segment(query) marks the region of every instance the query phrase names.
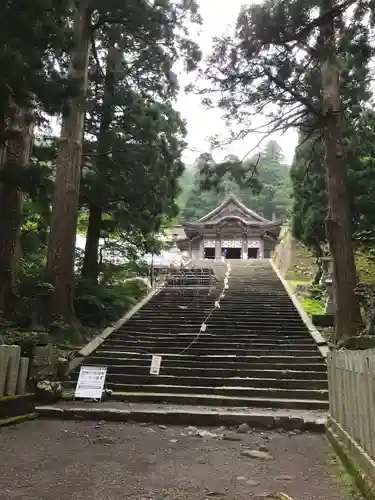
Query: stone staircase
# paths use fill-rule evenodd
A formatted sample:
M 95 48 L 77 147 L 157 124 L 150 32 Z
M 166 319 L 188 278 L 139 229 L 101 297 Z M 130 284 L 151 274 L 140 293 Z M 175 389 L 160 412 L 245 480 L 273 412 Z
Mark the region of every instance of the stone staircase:
M 188 278 L 175 276 L 171 281 L 120 328 L 111 334 L 93 354 L 85 360 L 85 364 L 108 366 L 107 386 L 114 391 L 113 396 L 116 400 L 132 402 L 237 407 L 278 408 L 321 410 L 328 409 L 328 398 L 326 364 L 307 328 L 269 261 L 231 261 L 229 288 L 220 302 L 220 309 L 215 309 L 207 321 L 207 328 L 197 337 L 201 326 L 223 288 L 223 280 L 226 267 L 223 263 L 215 263 L 215 270 L 218 280 L 214 282 L 208 270 L 198 270 Z M 152 353 L 163 356 L 159 376 L 149 374 Z M 70 375 L 69 385 L 72 390 L 77 380 L 78 369 Z

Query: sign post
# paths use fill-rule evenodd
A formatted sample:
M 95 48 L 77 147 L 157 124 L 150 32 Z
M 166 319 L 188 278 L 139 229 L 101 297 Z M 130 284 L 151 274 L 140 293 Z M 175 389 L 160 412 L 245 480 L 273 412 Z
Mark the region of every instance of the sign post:
M 81 366 L 79 375 L 75 391 L 74 398 L 97 399 L 101 400 L 105 382 L 107 371 L 107 367 L 99 366 Z
M 150 374 L 153 375 L 159 375 L 162 358 L 162 357 L 157 355 L 153 355 L 152 357 L 150 370 Z

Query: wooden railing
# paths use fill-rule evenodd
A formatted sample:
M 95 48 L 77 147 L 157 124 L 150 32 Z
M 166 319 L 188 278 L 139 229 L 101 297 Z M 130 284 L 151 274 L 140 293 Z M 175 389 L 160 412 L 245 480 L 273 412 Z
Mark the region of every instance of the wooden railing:
M 375 459 L 375 350 L 353 351 L 343 351 L 331 351 L 327 359 L 329 384 L 330 416 L 371 458 Z
M 0 398 L 4 396 L 12 396 L 25 394 L 27 387 L 27 382 L 29 366 L 29 358 L 21 357 L 21 347 L 16 345 L 0 345 Z

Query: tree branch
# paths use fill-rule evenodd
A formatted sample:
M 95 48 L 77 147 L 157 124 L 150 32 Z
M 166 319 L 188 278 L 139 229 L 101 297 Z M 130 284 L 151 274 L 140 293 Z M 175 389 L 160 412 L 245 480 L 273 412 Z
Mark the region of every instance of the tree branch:
M 302 28 L 293 35 L 288 36 L 283 38 L 271 40 L 272 39 L 267 40 L 267 43 L 272 43 L 281 44 L 296 41 L 302 40 L 315 28 L 317 28 L 329 21 L 332 17 L 336 17 L 353 4 L 355 4 L 357 0 L 345 0 L 345 1 L 332 7 L 332 8 L 325 12 L 324 12 L 315 19 Z
M 272 75 L 271 71 L 263 67 L 263 70 L 270 80 L 285 91 L 289 93 L 294 99 L 304 105 L 308 110 L 312 114 L 316 116 L 320 116 L 319 112 L 311 102 L 297 91 L 291 89 L 286 86 L 284 81 L 280 77 Z

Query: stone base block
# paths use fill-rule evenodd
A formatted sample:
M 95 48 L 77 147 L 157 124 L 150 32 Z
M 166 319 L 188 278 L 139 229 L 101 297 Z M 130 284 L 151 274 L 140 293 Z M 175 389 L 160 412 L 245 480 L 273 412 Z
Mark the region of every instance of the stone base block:
M 28 414 L 35 412 L 35 394 L 23 394 L 25 395 L 9 396 L 0 398 L 0 420 L 1 420 Z

